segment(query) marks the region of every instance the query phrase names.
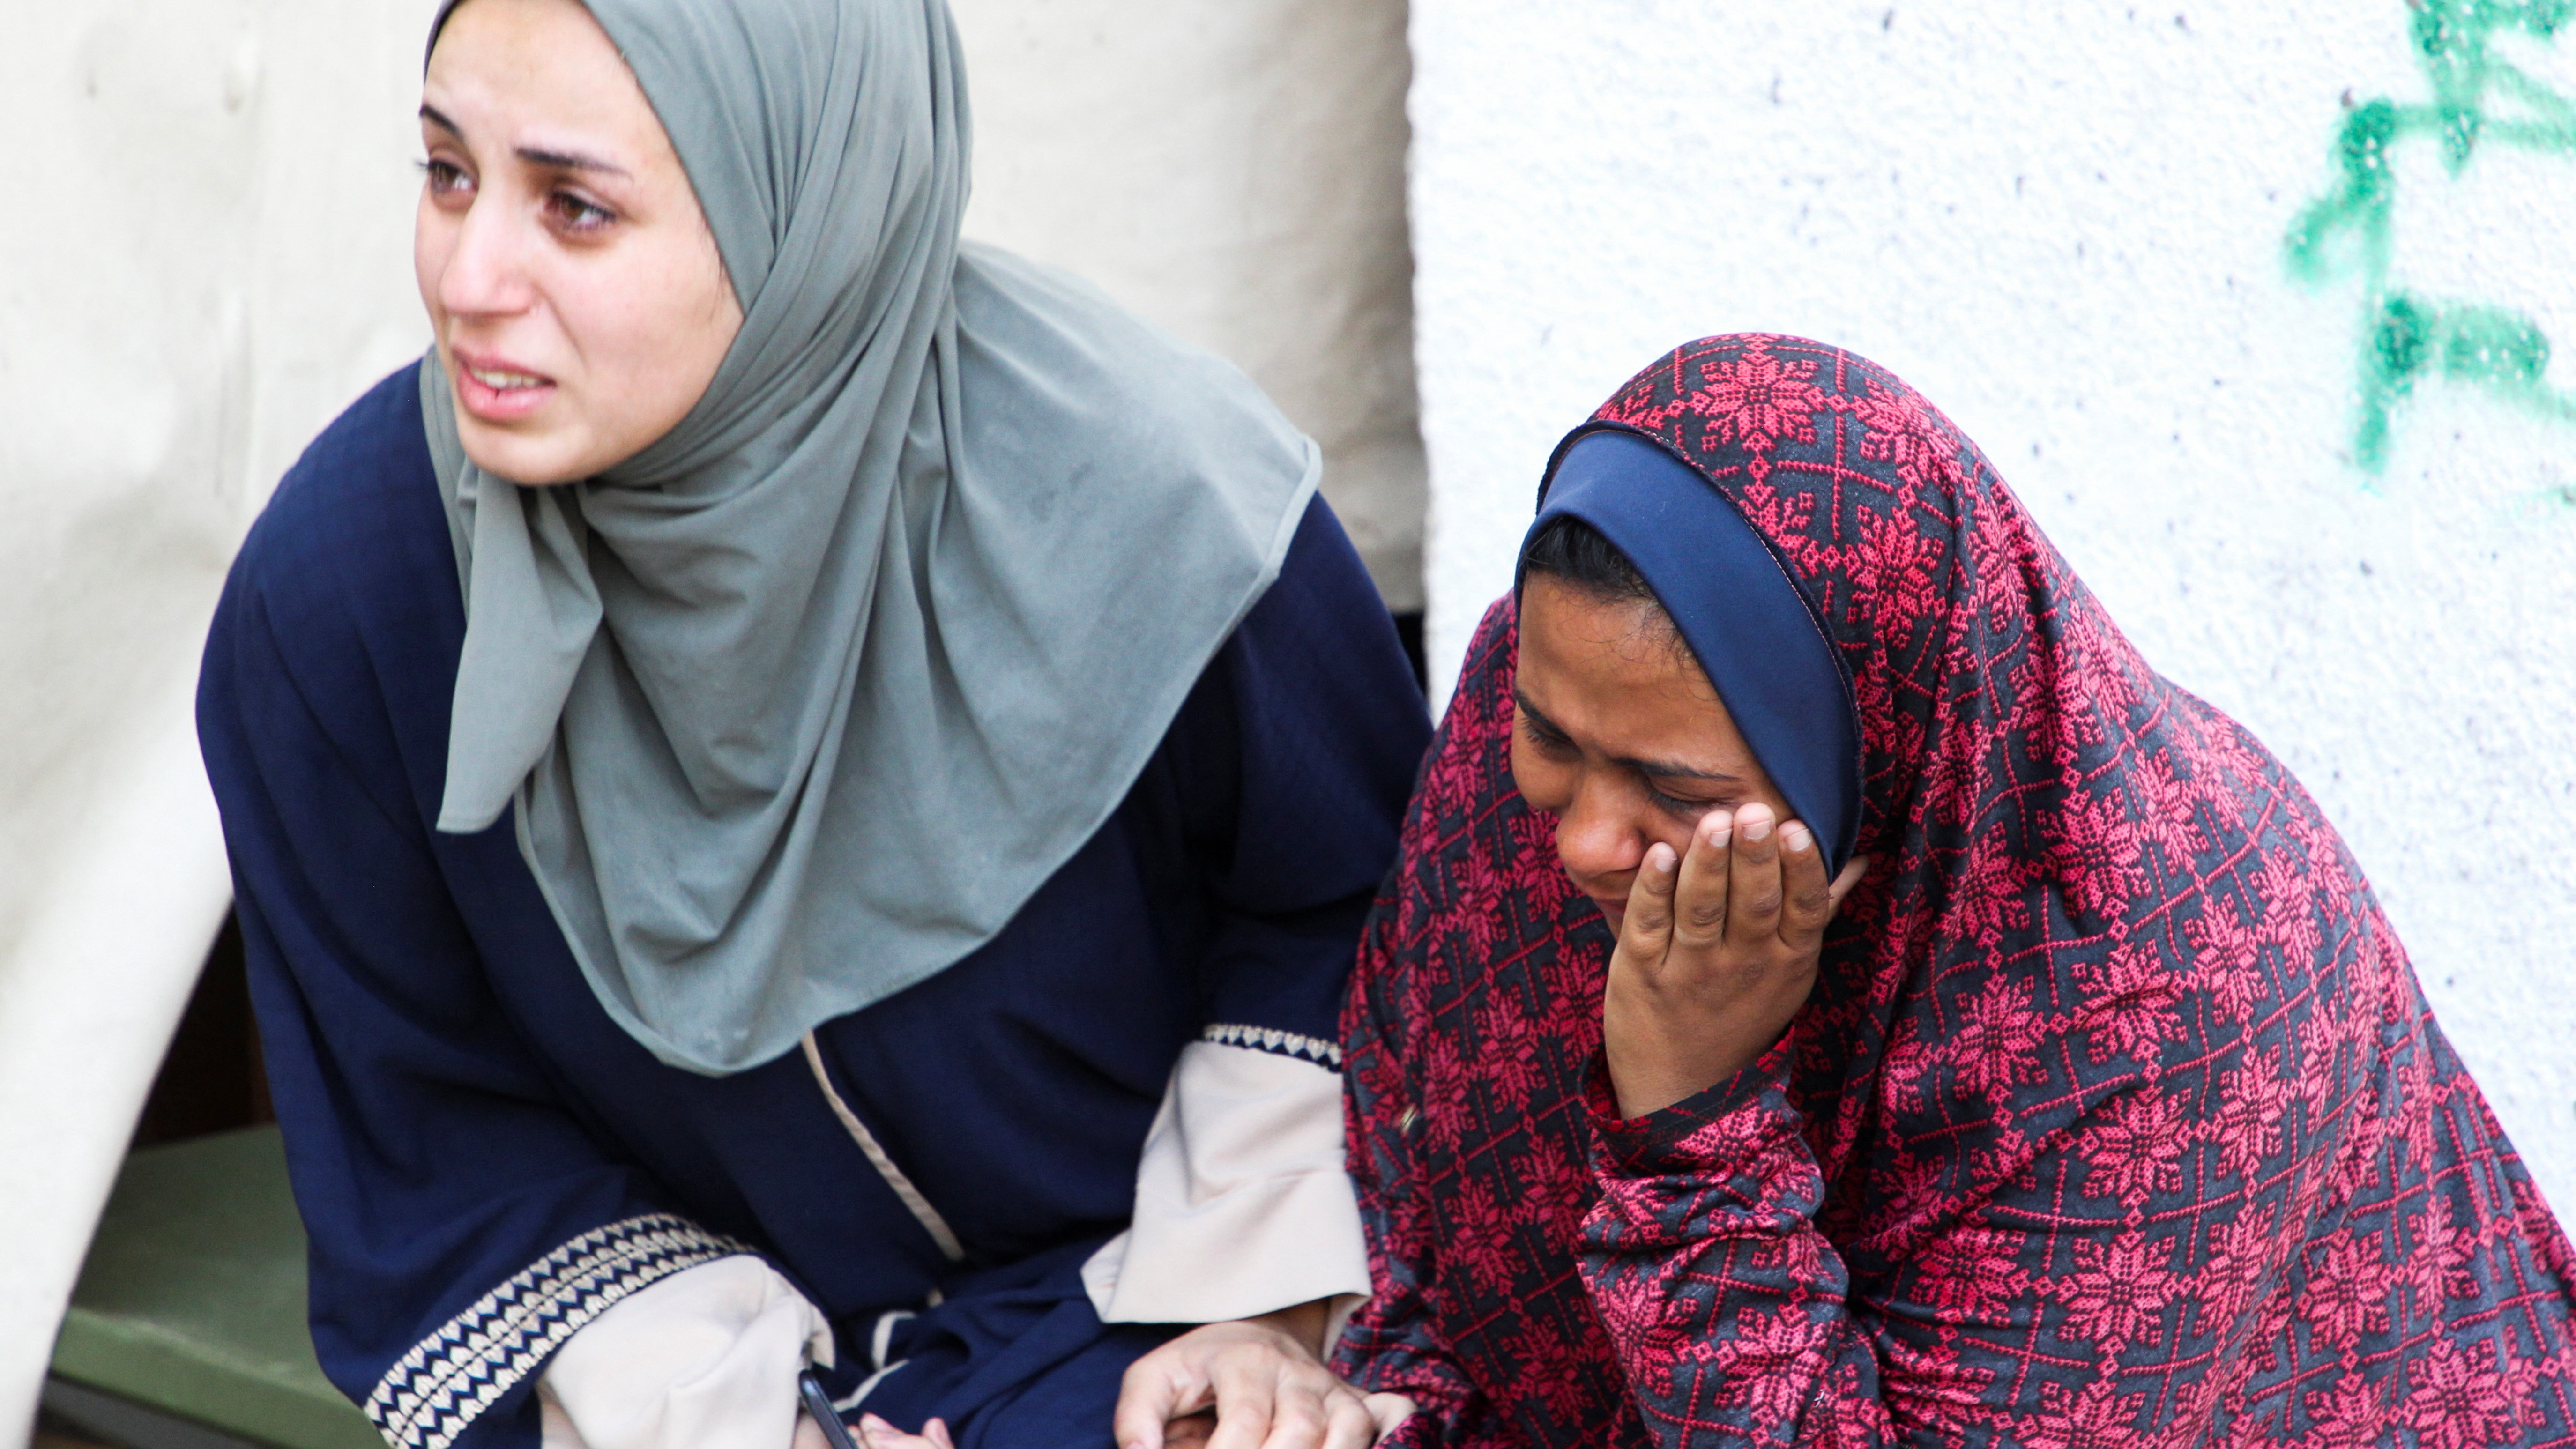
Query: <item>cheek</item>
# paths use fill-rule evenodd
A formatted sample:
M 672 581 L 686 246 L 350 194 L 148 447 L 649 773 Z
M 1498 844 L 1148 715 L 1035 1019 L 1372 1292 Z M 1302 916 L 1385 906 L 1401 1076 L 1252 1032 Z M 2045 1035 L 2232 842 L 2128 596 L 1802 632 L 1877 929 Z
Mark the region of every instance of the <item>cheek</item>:
M 1550 760 L 1531 743 L 1522 732 L 1515 729 L 1511 752 L 1511 766 L 1516 790 L 1531 807 L 1549 814 L 1561 813 L 1571 800 L 1575 771 L 1572 765 Z
M 550 292 L 595 404 L 614 407 L 621 414 L 611 431 L 638 448 L 675 426 L 705 391 L 740 324 L 723 294 L 720 270 L 711 277 L 707 260 L 661 249 L 601 259 L 608 265 L 573 269 Z
M 439 301 L 439 284 L 456 241 L 457 223 L 434 204 L 424 188 L 416 210 L 414 252 L 416 284 L 424 306 L 434 323 L 442 321 L 445 315 Z

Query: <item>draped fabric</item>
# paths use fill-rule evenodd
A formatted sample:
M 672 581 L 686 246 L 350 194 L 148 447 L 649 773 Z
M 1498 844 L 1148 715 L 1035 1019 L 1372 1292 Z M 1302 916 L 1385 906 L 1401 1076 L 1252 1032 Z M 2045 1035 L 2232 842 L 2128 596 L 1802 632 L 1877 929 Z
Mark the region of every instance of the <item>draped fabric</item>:
M 1862 851 L 1876 862 L 1829 932 L 1813 998 L 1755 1067 L 1657 1114 L 1618 1120 L 1597 1061 L 1609 932 L 1555 860 L 1552 822 L 1519 800 L 1509 775 L 1514 610 L 1498 602 L 1473 644 L 1367 937 L 1346 1018 L 1353 1166 L 1375 1243 L 1375 1295 L 1342 1342 L 1345 1371 L 1425 1403 L 1398 1445 L 2109 1444 L 2553 1444 L 2573 1442 L 2570 1246 L 2441 1032 L 2355 861 L 2304 791 L 2246 730 L 2150 669 L 2039 532 L 1985 457 L 1914 391 L 1859 357 L 1793 338 L 1727 335 L 1687 344 L 1626 384 L 1596 415 L 1670 445 L 1756 528 L 1810 599 L 1853 679 L 1863 733 Z
M 971 163 L 963 62 L 944 0 L 589 0 L 667 130 L 710 227 L 745 317 L 707 392 L 672 430 L 594 480 L 529 489 L 486 474 L 464 454 L 438 352 L 421 369 L 423 418 L 463 576 L 468 616 L 438 828 L 472 834 L 505 815 L 602 1007 L 663 1062 L 717 1076 L 792 1052 L 802 1033 L 944 971 L 992 938 L 1118 807 L 1206 665 L 1275 577 L 1320 476 L 1320 454 L 1238 370 L 1160 333 L 1069 276 L 957 238 Z
M 1385 607 L 1325 503 L 1310 501 L 1277 579 L 1218 651 L 1111 817 L 984 947 L 913 989 L 823 1024 L 790 1056 L 719 1078 L 662 1064 L 608 1015 L 579 967 L 506 823 L 472 836 L 435 831 L 449 756 L 449 710 L 467 628 L 411 366 L 352 404 L 283 479 L 236 558 L 200 670 L 199 731 L 233 866 L 251 991 L 309 1253 L 313 1343 L 324 1374 L 375 1413 L 393 1449 L 539 1449 L 538 1383 L 609 1306 L 729 1255 L 755 1251 L 824 1315 L 839 1351 L 825 1386 L 845 1400 L 883 1363 L 910 1362 L 875 1385 L 867 1405 L 908 1427 L 943 1414 L 963 1449 L 1112 1449 L 1111 1407 L 1128 1364 L 1177 1327 L 1103 1323 L 1081 1269 L 1105 1242 L 1144 1219 L 1128 1267 L 1173 1282 L 1185 1252 L 1138 1210 L 1141 1156 L 1185 1057 L 1268 1050 L 1281 1067 L 1323 1078 L 1357 935 L 1387 866 L 1430 723 Z M 1357 1239 L 1350 1223 L 1319 1242 L 1281 1214 L 1247 1211 L 1202 1292 L 1262 1270 L 1287 1304 L 1349 1287 L 1332 1246 Z M 644 1363 L 622 1388 L 639 1416 L 727 1397 L 704 1375 L 669 1383 Z M 1240 1159 L 1200 1207 L 1266 1194 L 1259 1166 Z M 613 1387 L 564 1397 L 579 1424 Z M 1148 1290 L 1116 1306 L 1187 1316 Z
M 1559 516 L 1576 519 L 1595 529 L 1626 558 L 1650 588 L 1784 802 L 1815 831 L 1829 875 L 1844 867 L 1859 823 L 1858 724 L 1844 670 L 1802 595 L 1760 536 L 1670 449 L 1615 424 L 1592 424 L 1561 442 L 1542 489 L 1538 514 L 1523 549 Z

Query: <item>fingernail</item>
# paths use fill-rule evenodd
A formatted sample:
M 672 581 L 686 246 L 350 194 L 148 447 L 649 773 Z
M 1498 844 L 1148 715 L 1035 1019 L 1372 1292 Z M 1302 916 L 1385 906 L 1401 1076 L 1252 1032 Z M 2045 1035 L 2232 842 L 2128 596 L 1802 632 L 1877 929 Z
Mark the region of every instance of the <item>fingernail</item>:
M 1659 874 L 1671 871 L 1674 867 L 1677 857 L 1670 845 L 1658 842 L 1649 847 L 1644 863 L 1646 868 Z
M 1722 848 L 1728 845 L 1732 834 L 1733 821 L 1731 813 L 1721 810 L 1712 813 L 1707 824 L 1703 828 L 1703 838 L 1709 846 Z
M 1787 850 L 1794 853 L 1802 853 L 1808 850 L 1813 842 L 1811 832 L 1802 823 L 1793 821 L 1781 828 L 1781 842 Z
M 1748 807 L 1745 811 L 1739 812 L 1738 824 L 1749 841 L 1758 842 L 1768 838 L 1772 831 L 1774 821 L 1769 811 L 1755 807 Z

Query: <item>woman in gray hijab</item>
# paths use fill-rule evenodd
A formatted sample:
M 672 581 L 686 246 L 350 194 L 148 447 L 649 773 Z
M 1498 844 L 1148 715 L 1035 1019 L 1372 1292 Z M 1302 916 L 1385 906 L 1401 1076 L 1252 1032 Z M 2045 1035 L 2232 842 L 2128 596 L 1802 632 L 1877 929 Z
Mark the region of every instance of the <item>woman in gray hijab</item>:
M 1391 626 L 1316 489 L 1318 454 L 1234 369 L 1148 329 L 1072 279 L 957 239 L 969 168 L 964 82 L 943 0 L 451 0 L 433 33 L 421 117 L 427 157 L 415 252 L 436 346 L 350 408 L 288 474 L 237 561 L 207 649 L 199 721 L 230 844 L 275 1099 L 311 1241 L 313 1334 L 324 1367 L 399 1449 L 514 1443 L 597 1449 L 780 1449 L 848 1419 L 877 1444 L 1108 1445 L 1214 1430 L 1220 1444 L 1366 1444 L 1404 1408 L 1341 1386 L 1319 1358 L 1368 1274 L 1341 1150 L 1337 1002 L 1428 727 Z

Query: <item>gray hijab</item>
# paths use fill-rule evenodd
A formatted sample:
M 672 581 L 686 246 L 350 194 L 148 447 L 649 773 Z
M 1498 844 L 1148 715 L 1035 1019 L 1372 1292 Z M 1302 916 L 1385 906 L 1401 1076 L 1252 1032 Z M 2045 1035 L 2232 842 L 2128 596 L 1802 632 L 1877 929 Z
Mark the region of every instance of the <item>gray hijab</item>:
M 585 975 L 611 1017 L 665 1062 L 712 1075 L 752 1068 L 793 1048 L 803 1033 L 941 971 L 992 937 L 1119 805 L 1205 665 L 1273 578 L 1320 470 L 1317 452 L 1237 370 L 1153 331 L 1071 278 L 957 239 L 970 158 L 964 79 L 945 0 L 589 0 L 664 123 L 706 214 L 746 320 L 706 394 L 674 430 L 596 480 L 531 489 L 485 474 L 464 457 L 435 350 L 421 369 L 424 419 L 463 574 L 467 617 L 439 830 L 477 832 L 515 804 L 518 841 Z

